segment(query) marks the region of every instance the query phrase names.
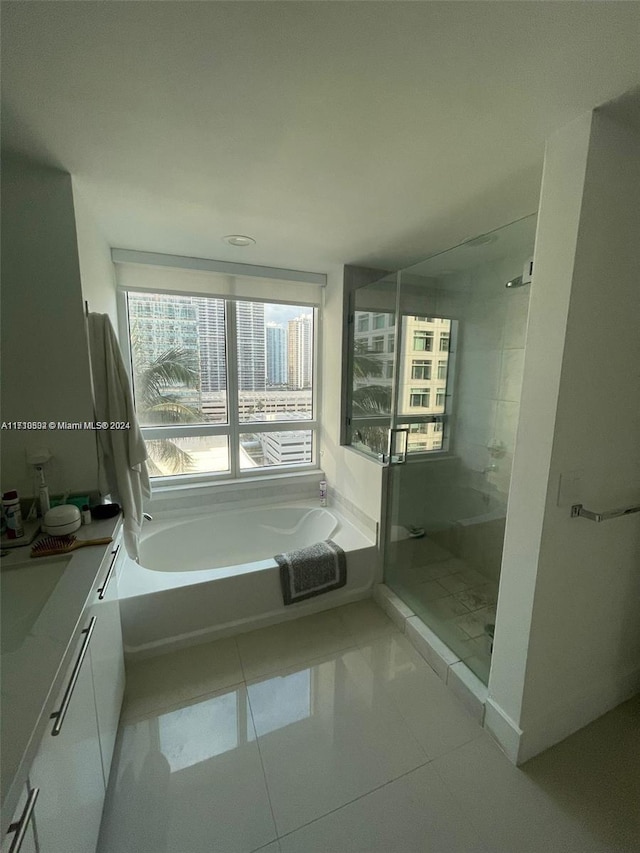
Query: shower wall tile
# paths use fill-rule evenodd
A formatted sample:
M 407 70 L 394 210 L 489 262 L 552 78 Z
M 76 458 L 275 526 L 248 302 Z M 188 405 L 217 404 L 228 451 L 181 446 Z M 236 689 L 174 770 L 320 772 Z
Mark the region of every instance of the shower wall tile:
M 525 342 L 529 303 L 529 288 L 518 291 L 515 291 L 509 294 L 509 298 L 504 336 L 504 348 L 524 348 Z
M 496 416 L 496 400 L 488 397 L 466 397 L 462 396 L 459 402 L 458 414 L 456 420 L 458 429 L 463 431 L 466 442 L 481 445 L 485 448 L 492 442 Z
M 502 367 L 498 397 L 501 400 L 519 402 L 520 398 L 522 381 L 524 356 L 524 349 L 508 349 L 503 351 Z
M 496 403 L 496 413 L 494 437 L 497 442 L 503 445 L 506 449 L 512 453 L 515 445 L 515 440 L 519 414 L 519 409 L 520 405 L 519 401 L 501 400 Z
M 503 296 L 495 298 L 484 298 L 478 297 L 471 300 L 467 311 L 463 312 L 464 327 L 461 331 L 461 337 L 463 345 L 466 351 L 477 350 L 501 350 L 503 345 L 503 331 L 507 314 L 507 303 Z
M 502 366 L 502 352 L 498 349 L 475 351 L 466 368 L 460 375 L 457 391 L 457 395 L 463 399 L 472 398 L 478 398 L 493 399 L 497 398 Z

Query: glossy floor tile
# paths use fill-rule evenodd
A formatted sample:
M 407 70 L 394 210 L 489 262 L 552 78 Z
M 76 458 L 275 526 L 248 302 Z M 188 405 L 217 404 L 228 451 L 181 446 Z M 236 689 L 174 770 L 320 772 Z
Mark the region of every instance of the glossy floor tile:
M 627 768 L 623 785 L 618 785 L 617 790 L 628 789 L 623 801 L 626 813 L 616 810 L 617 797 L 610 794 L 603 785 L 599 774 L 600 760 L 596 762 L 598 770 L 589 774 L 589 786 L 600 791 L 598 799 L 608 801 L 608 815 L 604 822 L 600 813 L 591 827 L 588 804 L 575 796 L 573 809 L 567 805 L 571 801 L 575 775 L 570 765 L 563 766 L 562 755 L 566 743 L 554 748 L 527 765 L 517 769 L 508 761 L 488 735 L 484 733 L 481 737 L 435 760 L 433 766 L 493 853 L 539 853 L 543 851 L 557 851 L 561 853 L 630 853 L 638 850 L 639 835 L 632 836 L 634 829 L 640 829 L 638 814 L 638 799 L 633 800 L 629 786 L 637 788 L 637 766 Z M 545 777 L 545 765 L 556 769 L 561 780 L 559 787 L 564 791 L 566 800 L 554 790 Z M 627 831 L 612 833 L 606 822 L 623 824 Z M 587 763 L 578 759 L 578 767 Z
M 398 628 L 381 608 L 371 599 L 368 599 L 340 607 L 333 611 L 340 619 L 346 629 L 357 643 L 365 643 L 374 638 L 398 632 Z
M 427 756 L 397 708 L 358 649 L 351 649 L 304 667 L 278 673 L 247 687 L 276 824 L 279 835 L 288 833 L 427 762 Z
M 247 853 L 275 840 L 276 834 L 254 728 L 247 700 L 246 687 L 242 685 L 165 710 L 136 721 L 125 722 L 120 729 L 98 849 L 99 853 Z
M 491 853 L 478 837 L 473 826 L 432 768 L 428 764 L 281 839 L 282 853 L 432 853 Z
M 338 615 L 336 609 L 293 620 L 239 635 L 236 639 L 245 678 L 250 679 L 280 669 L 295 665 L 318 656 L 354 646 L 356 641 Z
M 371 642 L 366 648 L 362 648 L 362 653 L 373 672 L 379 690 L 383 685 L 387 694 L 392 698 L 416 738 L 430 759 L 439 756 L 481 735 L 483 730 L 404 636 L 400 634 L 390 638 Z
M 127 665 L 127 677 L 123 716 L 127 719 L 175 704 L 184 700 L 242 682 L 244 677 L 235 638 L 228 638 L 151 658 Z
M 121 721 L 97 853 L 403 853 L 638 853 L 640 832 L 640 696 L 520 768 L 514 767 L 380 609 L 369 600 L 270 629 L 168 655 L 128 668 L 128 716 Z M 481 654 L 486 638 L 467 638 L 469 652 Z M 237 679 L 241 682 L 207 690 L 217 680 Z

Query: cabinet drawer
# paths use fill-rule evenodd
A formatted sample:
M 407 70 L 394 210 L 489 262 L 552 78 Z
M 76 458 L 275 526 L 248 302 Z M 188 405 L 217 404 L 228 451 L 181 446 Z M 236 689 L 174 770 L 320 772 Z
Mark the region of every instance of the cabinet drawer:
M 66 713 L 59 713 L 45 733 L 30 772 L 30 783 L 40 789 L 36 816 L 39 848 L 44 853 L 92 853 L 96 847 L 105 792 L 95 707 L 89 646 L 80 663 L 80 650 L 86 645 L 87 635 L 83 634 L 75 657 L 67 673 L 56 707 L 57 712 L 66 708 Z M 77 675 L 72 691 L 73 675 Z
M 32 789 L 27 783 L 24 787 L 9 830 L 5 836 L 0 847 L 0 853 L 36 853 L 37 849 L 34 830 L 35 820 L 35 807 L 39 794 L 39 789 Z

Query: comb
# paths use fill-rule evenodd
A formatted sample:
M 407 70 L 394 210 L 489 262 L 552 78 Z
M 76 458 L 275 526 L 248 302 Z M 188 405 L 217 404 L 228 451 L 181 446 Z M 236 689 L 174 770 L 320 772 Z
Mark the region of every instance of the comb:
M 111 537 L 102 538 L 87 540 L 79 540 L 73 535 L 59 537 L 51 536 L 45 536 L 32 547 L 30 557 L 41 557 L 65 554 L 86 546 L 99 545 L 106 545 L 112 541 Z

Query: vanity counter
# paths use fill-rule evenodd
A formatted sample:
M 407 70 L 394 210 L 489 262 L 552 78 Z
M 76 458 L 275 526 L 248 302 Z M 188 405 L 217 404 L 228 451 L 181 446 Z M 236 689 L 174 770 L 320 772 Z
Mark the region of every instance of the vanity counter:
M 2 838 L 6 831 L 39 744 L 52 712 L 67 668 L 75 652 L 83 624 L 83 615 L 109 565 L 115 541 L 120 531 L 121 515 L 82 527 L 74 534 L 78 540 L 112 537 L 109 544 L 85 547 L 64 555 L 30 558 L 30 546 L 15 549 L 2 559 L 2 575 L 3 609 L 7 615 L 1 659 L 1 712 L 2 724 L 0 740 L 1 758 L 0 778 L 2 813 Z

